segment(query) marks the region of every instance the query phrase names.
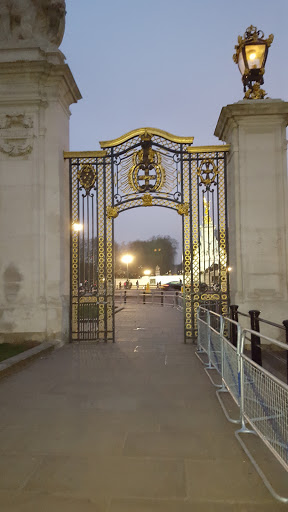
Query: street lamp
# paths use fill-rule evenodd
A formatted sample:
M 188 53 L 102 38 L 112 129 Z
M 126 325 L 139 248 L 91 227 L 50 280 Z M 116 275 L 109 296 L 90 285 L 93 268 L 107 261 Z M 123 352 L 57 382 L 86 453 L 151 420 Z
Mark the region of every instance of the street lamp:
M 124 255 L 123 255 L 121 259 L 122 262 L 127 264 L 127 281 L 129 281 L 129 262 L 130 264 L 133 260 L 133 256 L 128 254 Z
M 151 275 L 151 270 L 147 270 L 149 269 L 145 270 L 144 271 L 144 275 L 148 276 Z
M 265 72 L 265 65 L 268 53 L 268 49 L 273 41 L 274 37 L 271 33 L 268 38 L 264 40 L 264 33 L 252 25 L 247 28 L 243 38 L 238 35 L 238 43 L 235 47 L 236 52 L 233 56 L 233 60 L 237 64 L 242 75 L 242 80 L 245 94 L 244 99 L 264 99 L 266 92 L 260 87 L 264 82 L 263 76 Z

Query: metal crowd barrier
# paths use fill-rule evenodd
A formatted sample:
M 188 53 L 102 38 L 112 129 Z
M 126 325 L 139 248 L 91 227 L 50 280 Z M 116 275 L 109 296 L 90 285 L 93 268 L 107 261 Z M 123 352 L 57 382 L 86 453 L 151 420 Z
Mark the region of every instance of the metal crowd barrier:
M 218 388 L 216 394 L 225 415 L 230 422 L 235 423 L 240 423 L 240 411 L 238 418 L 231 418 L 222 399 L 222 394 L 229 392 L 236 404 L 240 406 L 239 367 L 239 356 L 236 349 L 225 335 L 226 331 L 230 332 L 230 325 L 234 326 L 237 331 L 237 338 L 240 339 L 240 335 L 241 329 L 238 323 L 228 318 L 224 318 L 218 314 L 199 306 L 198 311 L 198 345 L 196 354 L 201 361 L 204 362 L 201 355 L 206 353 L 208 357 L 208 361 L 205 365 L 205 370 L 213 385 Z M 216 370 L 221 377 L 221 383 L 219 384 L 214 382 L 210 370 Z
M 182 312 L 183 308 L 183 302 L 184 298 L 182 293 L 178 292 L 166 294 L 162 291 L 157 292 L 155 291 L 151 292 L 139 290 L 139 292 L 129 296 L 129 291 L 123 290 L 115 296 L 115 302 L 119 304 L 120 302 L 125 304 L 129 301 L 134 301 L 138 304 L 162 306 L 174 307 Z
M 236 437 L 264 483 L 275 499 L 288 504 L 288 498 L 277 493 L 262 470 L 251 452 L 244 443 L 242 434 L 256 434 L 276 458 L 283 468 L 288 472 L 288 385 L 250 359 L 244 352 L 245 342 L 250 341 L 252 335 L 256 335 L 263 340 L 269 343 L 287 351 L 288 346 L 274 339 L 268 337 L 250 329 L 242 329 L 239 323 L 210 311 L 200 306 L 197 313 L 198 323 L 198 336 L 196 356 L 205 364 L 205 370 L 213 384 L 219 388 L 216 393 L 225 414 L 229 421 L 241 424 L 241 428 L 235 432 Z M 220 394 L 229 392 L 239 409 L 239 419 L 230 418 Z M 231 343 L 225 333 L 230 331 L 231 324 L 237 331 L 237 348 Z M 221 378 L 221 385 L 214 383 L 209 370 L 216 370 Z M 207 363 L 203 359 L 204 353 L 207 358 Z

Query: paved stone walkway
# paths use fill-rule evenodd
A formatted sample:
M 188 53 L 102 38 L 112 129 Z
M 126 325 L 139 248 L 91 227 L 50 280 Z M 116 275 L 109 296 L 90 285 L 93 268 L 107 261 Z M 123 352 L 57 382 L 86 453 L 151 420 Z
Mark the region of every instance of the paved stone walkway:
M 0 512 L 225 512 L 275 512 L 288 510 L 288 506 L 278 504 L 267 491 L 234 437 L 235 427 L 226 420 L 215 396 L 215 390 L 194 353 L 195 347 L 183 344 L 183 322 L 181 313 L 173 309 L 131 305 L 117 314 L 117 344 L 70 344 L 29 364 L 16 373 L 0 380 Z

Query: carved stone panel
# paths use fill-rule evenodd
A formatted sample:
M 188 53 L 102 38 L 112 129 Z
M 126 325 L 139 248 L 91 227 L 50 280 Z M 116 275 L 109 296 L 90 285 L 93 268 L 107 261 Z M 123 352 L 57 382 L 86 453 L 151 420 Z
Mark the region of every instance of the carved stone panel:
M 33 146 L 33 121 L 32 117 L 25 114 L 20 114 L 8 114 L 0 116 L 0 151 L 10 156 L 22 156 L 31 153 Z

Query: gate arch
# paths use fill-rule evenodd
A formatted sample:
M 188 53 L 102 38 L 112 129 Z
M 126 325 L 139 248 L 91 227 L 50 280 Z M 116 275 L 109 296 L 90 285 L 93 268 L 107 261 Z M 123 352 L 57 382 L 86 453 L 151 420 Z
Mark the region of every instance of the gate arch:
M 146 207 L 159 206 L 176 210 L 182 218 L 184 318 L 185 341 L 192 340 L 197 336 L 196 315 L 199 304 L 217 304 L 220 314 L 228 314 L 228 273 L 226 190 L 226 156 L 229 146 L 211 146 L 193 147 L 193 137 L 179 137 L 155 128 L 138 128 L 114 140 L 100 142 L 101 151 L 89 152 L 68 152 L 63 155 L 69 160 L 71 201 L 71 340 L 91 339 L 95 340 L 114 341 L 114 219 L 123 211 L 142 206 Z

